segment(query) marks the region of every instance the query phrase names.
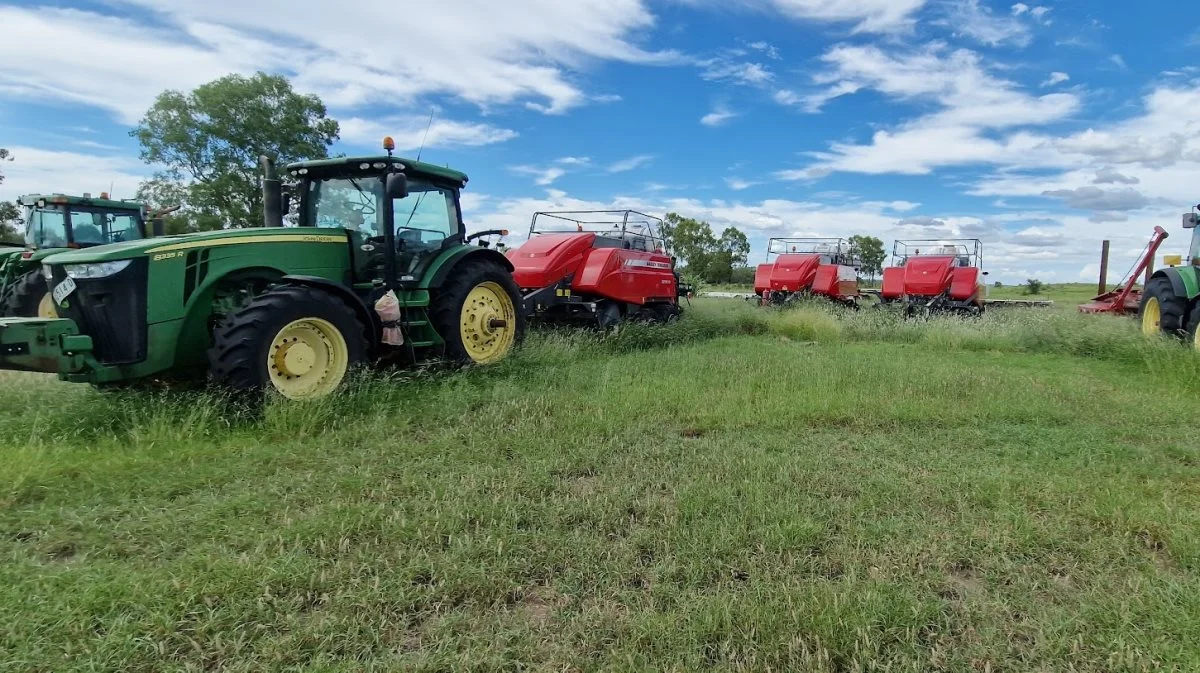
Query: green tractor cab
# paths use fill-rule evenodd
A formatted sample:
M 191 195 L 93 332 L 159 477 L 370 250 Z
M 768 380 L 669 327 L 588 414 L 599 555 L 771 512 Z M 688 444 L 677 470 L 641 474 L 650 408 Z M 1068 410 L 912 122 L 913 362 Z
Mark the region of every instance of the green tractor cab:
M 264 228 L 226 230 L 123 242 L 51 255 L 41 261 L 58 319 L 0 319 L 0 368 L 53 372 L 70 381 L 105 384 L 190 374 L 207 375 L 214 383 L 237 390 L 272 389 L 292 399 L 319 397 L 336 389 L 353 366 L 381 359 L 415 360 L 430 354 L 463 363 L 490 363 L 505 357 L 524 334 L 523 306 L 507 259 L 500 252 L 469 243 L 459 209 L 459 195 L 468 177 L 457 171 L 392 156 L 387 142 L 388 155 L 299 162 L 285 167 L 290 184 L 284 190 L 272 164 L 264 158 Z M 294 204 L 296 226 L 282 226 Z
M 142 240 L 161 232 L 161 220 L 148 218 L 142 203 L 133 201 L 113 200 L 103 193 L 98 198 L 57 194 L 24 196 L 19 199 L 26 227 L 24 247 L 0 249 L 0 316 L 53 318 L 55 313 L 41 268 L 41 261 L 47 256 L 68 250 L 89 248 L 125 241 Z

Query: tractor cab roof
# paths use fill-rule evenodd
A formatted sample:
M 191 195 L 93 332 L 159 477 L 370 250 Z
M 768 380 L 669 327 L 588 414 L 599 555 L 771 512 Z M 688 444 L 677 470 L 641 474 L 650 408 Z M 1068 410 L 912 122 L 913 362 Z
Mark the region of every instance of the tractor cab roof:
M 415 160 L 392 156 L 343 157 L 305 161 L 288 164 L 284 169 L 292 176 L 304 175 L 308 172 L 319 174 L 341 174 L 349 171 L 370 170 L 378 171 L 391 164 L 401 168 L 404 173 L 414 176 L 423 176 L 445 181 L 453 182 L 461 186 L 466 184 L 468 176 L 460 171 Z
M 61 205 L 80 206 L 118 210 L 141 211 L 143 207 L 142 202 L 131 200 L 117 200 L 108 198 L 103 194 L 99 198 L 86 194 L 79 196 L 60 194 L 32 194 L 19 197 L 20 205 L 34 207 L 41 203 L 53 205 Z

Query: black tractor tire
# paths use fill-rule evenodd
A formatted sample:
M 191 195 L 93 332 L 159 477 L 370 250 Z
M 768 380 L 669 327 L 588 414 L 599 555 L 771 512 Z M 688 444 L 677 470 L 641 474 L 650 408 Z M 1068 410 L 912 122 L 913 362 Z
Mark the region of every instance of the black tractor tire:
M 1195 350 L 1200 351 L 1200 299 L 1192 305 L 1185 329 L 1185 337 L 1187 345 Z
M 369 348 L 367 330 L 351 306 L 335 295 L 312 287 L 285 285 L 268 290 L 255 297 L 242 308 L 228 315 L 213 331 L 213 345 L 208 351 L 209 379 L 219 386 L 237 392 L 273 390 L 287 397 L 318 397 L 328 394 L 342 383 L 347 372 L 367 359 Z M 272 348 L 278 348 L 277 339 L 285 328 L 305 319 L 323 321 L 335 328 L 345 342 L 345 369 L 335 365 L 331 375 L 338 377 L 332 382 L 322 379 L 314 387 L 321 392 L 302 395 L 281 388 L 272 379 L 272 369 L 278 365 L 268 365 L 268 356 Z
M 465 260 L 456 267 L 442 286 L 433 291 L 429 314 L 433 326 L 444 342 L 444 356 L 451 361 L 461 364 L 487 364 L 504 358 L 524 339 L 526 325 L 526 318 L 520 290 L 510 272 L 498 263 L 487 260 Z M 495 284 L 507 294 L 513 310 L 512 324 L 499 329 L 512 329 L 512 340 L 510 345 L 494 356 L 481 359 L 477 349 L 474 356 L 463 340 L 462 325 L 468 297 L 475 288 L 489 283 Z
M 1184 319 L 1187 312 L 1188 304 L 1186 298 L 1175 293 L 1169 279 L 1162 277 L 1156 277 L 1151 279 L 1144 289 L 1139 307 L 1138 318 L 1140 323 L 1147 305 L 1152 299 L 1157 299 L 1160 309 L 1159 331 L 1163 334 L 1173 336 L 1180 336 L 1184 327 Z
M 49 292 L 47 283 L 40 266 L 13 280 L 5 289 L 4 295 L 0 300 L 0 317 L 38 317 L 40 304 Z

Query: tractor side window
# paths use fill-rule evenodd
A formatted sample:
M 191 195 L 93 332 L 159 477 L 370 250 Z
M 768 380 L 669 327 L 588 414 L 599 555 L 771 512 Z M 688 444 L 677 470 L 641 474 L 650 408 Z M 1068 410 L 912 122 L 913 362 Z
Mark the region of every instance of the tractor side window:
M 67 241 L 65 213 L 61 207 L 49 207 L 32 211 L 27 230 L 26 242 L 30 247 L 41 248 L 66 247 Z
M 394 218 L 395 234 L 398 241 L 403 241 L 409 248 L 418 247 L 440 247 L 443 241 L 458 234 L 458 213 L 453 192 L 416 180 L 409 182 L 409 194 L 403 199 L 399 199 L 394 202 Z
M 383 235 L 377 221 L 378 206 L 382 193 L 382 183 L 379 179 L 366 177 L 317 180 L 311 181 L 307 200 L 311 223 L 316 227 L 333 228 L 343 228 L 361 232 L 370 238 Z

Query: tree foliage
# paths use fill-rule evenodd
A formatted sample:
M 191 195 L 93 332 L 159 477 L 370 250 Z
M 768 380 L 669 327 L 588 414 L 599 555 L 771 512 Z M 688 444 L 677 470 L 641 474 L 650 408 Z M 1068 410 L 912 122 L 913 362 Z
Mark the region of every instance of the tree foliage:
M 258 157 L 263 154 L 281 163 L 328 156 L 328 149 L 338 137 L 339 123 L 326 116 L 326 108 L 318 96 L 296 94 L 287 78 L 260 72 L 252 76 L 230 75 L 197 87 L 191 94 L 168 90 L 159 95 L 138 126 L 130 132 L 140 142 L 142 160 L 166 168 L 143 186 L 146 196 L 182 195 L 193 218 L 187 223 L 202 228 L 255 226 L 263 221 Z
M 5 242 L 19 242 L 23 239 L 22 232 L 22 227 L 23 223 L 21 211 L 18 205 L 12 202 L 5 201 L 0 203 L 0 241 Z
M 860 260 L 860 273 L 865 274 L 872 280 L 882 273 L 883 265 L 886 258 L 886 254 L 883 241 L 873 236 L 861 235 L 854 235 L 849 238 L 852 254 Z
M 1030 295 L 1039 295 L 1046 287 L 1042 281 L 1035 279 L 1028 279 L 1025 286 L 1025 294 Z
M 750 250 L 750 244 L 744 233 L 734 227 L 727 227 L 719 236 L 715 236 L 709 223 L 670 212 L 664 219 L 663 234 L 668 247 L 679 260 L 685 272 L 689 277 L 711 283 L 732 283 L 735 269 L 745 268 Z
M 22 239 L 21 232 L 22 219 L 19 206 L 13 202 L 0 202 L 0 241 L 7 242 L 18 242 Z M 8 149 L 0 147 L 0 162 L 13 161 L 13 157 Z M 0 183 L 4 182 L 5 176 L 0 170 Z

